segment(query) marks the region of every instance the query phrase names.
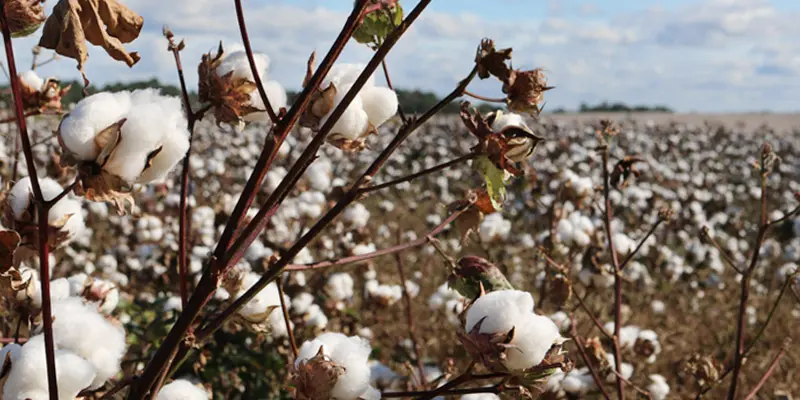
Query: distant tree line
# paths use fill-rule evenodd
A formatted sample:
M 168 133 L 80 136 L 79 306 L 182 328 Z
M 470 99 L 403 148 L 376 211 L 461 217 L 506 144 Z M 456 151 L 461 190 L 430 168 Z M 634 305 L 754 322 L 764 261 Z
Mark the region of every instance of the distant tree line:
M 403 110 L 408 114 L 417 114 L 425 112 L 441 100 L 440 96 L 432 92 L 419 90 L 397 89 L 398 100 Z M 86 89 L 89 94 L 105 91 L 114 92 L 125 91 L 148 88 L 155 88 L 160 90 L 164 95 L 181 96 L 180 89 L 174 85 L 161 83 L 158 79 L 153 78 L 148 80 L 125 82 L 108 83 L 98 88 L 92 85 Z M 636 105 L 630 106 L 621 102 L 612 102 L 605 101 L 596 105 L 589 105 L 582 102 L 577 112 L 673 112 L 670 108 L 661 105 L 651 106 Z M 83 98 L 83 83 L 76 81 L 62 83 L 72 85 L 69 91 L 64 97 L 64 104 L 76 103 Z M 473 105 L 483 113 L 489 112 L 499 108 L 499 105 L 473 101 Z M 459 112 L 459 102 L 452 102 L 444 108 L 443 112 L 447 114 L 454 114 Z M 296 98 L 299 92 L 288 89 L 287 96 L 290 103 Z M 562 113 L 569 112 L 564 107 L 548 110 L 552 113 Z M 190 91 L 190 99 L 196 102 L 197 96 L 195 91 Z M 7 84 L 2 88 L 7 89 Z M 5 94 L 9 90 L 3 90 Z
M 581 103 L 578 112 L 584 113 L 593 112 L 662 112 L 671 113 L 674 111 L 667 106 L 659 105 L 652 106 L 638 105 L 630 106 L 621 102 L 612 102 L 605 101 L 596 105 L 589 105 L 585 103 Z M 563 113 L 568 112 L 564 107 L 554 109 L 550 112 L 555 113 Z

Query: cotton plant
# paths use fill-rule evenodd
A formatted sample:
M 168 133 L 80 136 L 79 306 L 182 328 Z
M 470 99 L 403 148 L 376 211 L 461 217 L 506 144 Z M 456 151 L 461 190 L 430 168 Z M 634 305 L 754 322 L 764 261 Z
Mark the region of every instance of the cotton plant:
M 360 151 L 366 147 L 366 140 L 369 135 L 377 132 L 379 127 L 396 114 L 398 107 L 397 93 L 386 87 L 376 85 L 374 76 L 370 76 L 333 126 L 327 137 L 328 142 L 345 151 Z M 363 64 L 342 64 L 335 64 L 329 71 L 326 77 L 312 98 L 312 103 L 306 112 L 301 118 L 300 125 L 314 129 L 319 129 L 327 122 L 353 85 L 365 67 Z
M 243 130 L 245 124 L 251 122 L 262 122 L 269 121 L 269 115 L 263 102 L 245 51 L 238 50 L 225 53 L 221 42 L 215 56 L 210 53 L 204 55 L 198 67 L 199 85 L 198 95 L 201 102 L 210 104 L 213 108 L 215 117 L 218 124 L 227 123 Z M 286 105 L 287 95 L 282 85 L 278 81 L 268 79 L 268 71 L 270 64 L 270 59 L 266 54 L 254 52 L 253 56 L 258 74 L 273 112 L 277 114 Z
M 498 290 L 481 296 L 471 304 L 467 310 L 464 328 L 465 333 L 461 334 L 461 341 L 474 359 L 478 360 L 491 370 L 521 372 L 541 364 L 555 346 L 555 354 L 558 354 L 560 346 L 565 340 L 560 334 L 557 325 L 549 318 L 535 313 L 533 297 L 527 292 L 515 290 Z
M 19 247 L 14 255 L 14 263 L 18 265 L 22 261 L 34 256 L 39 247 L 38 207 L 35 202 L 31 179 L 26 176 L 17 181 L 5 195 L 5 200 L 2 205 L 2 225 L 16 232 Z M 48 245 L 51 249 L 63 247 L 67 245 L 86 230 L 81 202 L 68 195 L 61 198 L 50 207 L 47 215 L 48 233 Z M 39 178 L 38 183 L 45 201 L 53 200 L 64 192 L 64 188 L 56 181 L 50 178 Z
M 367 340 L 358 336 L 349 336 L 339 333 L 330 332 L 321 334 L 314 339 L 304 342 L 300 348 L 298 356 L 294 363 L 292 373 L 292 384 L 296 399 L 372 400 L 381 398 L 380 392 L 370 385 L 371 369 L 368 362 L 369 355 L 372 350 Z
M 113 93 L 103 92 L 89 96 L 78 102 L 71 112 L 61 120 L 57 133 L 63 152 L 61 159 L 62 164 L 76 166 L 80 177 L 80 185 L 75 189 L 89 200 L 112 202 L 120 212 L 125 209 L 126 203 L 133 204 L 131 192 L 134 184 L 146 184 L 164 179 L 172 169 L 186 154 L 189 144 L 186 118 L 179 98 L 161 95 L 154 88 Z

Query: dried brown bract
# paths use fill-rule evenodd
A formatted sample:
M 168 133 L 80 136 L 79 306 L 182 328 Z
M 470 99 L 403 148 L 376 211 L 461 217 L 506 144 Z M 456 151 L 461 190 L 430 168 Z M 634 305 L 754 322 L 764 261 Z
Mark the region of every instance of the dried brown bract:
M 632 176 L 638 178 L 641 172 L 636 169 L 636 164 L 644 161 L 644 159 L 638 156 L 625 156 L 622 160 L 618 161 L 614 167 L 610 177 L 610 181 L 611 185 L 617 188 L 622 188 L 627 186 L 629 182 L 629 178 Z
M 0 233 L 0 273 L 4 273 L 14 265 L 14 254 L 18 248 L 21 242 L 21 238 L 19 234 L 12 230 L 2 230 Z
M 481 79 L 485 79 L 494 76 L 503 82 L 507 82 L 512 72 L 511 68 L 505 63 L 511 60 L 512 52 L 511 48 L 496 50 L 494 43 L 491 39 L 484 38 L 478 48 L 475 61 L 478 67 L 478 75 Z
M 200 102 L 212 104 L 214 110 L 214 114 L 218 124 L 226 123 L 233 125 L 243 124 L 243 117 L 251 113 L 263 111 L 251 105 L 251 93 L 257 89 L 256 84 L 248 79 L 240 78 L 233 78 L 234 70 L 224 75 L 218 75 L 217 69 L 225 55 L 221 41 L 217 52 L 204 54 L 198 67 L 198 94 Z
M 503 363 L 506 358 L 506 351 L 514 346 L 509 343 L 514 339 L 515 330 L 513 327 L 509 332 L 503 333 L 481 333 L 480 329 L 486 317 L 477 322 L 470 332 L 466 333 L 458 332 L 459 339 L 467 352 L 469 353 L 472 359 L 481 363 L 489 370 L 499 372 L 504 372 L 507 370 Z
M 322 345 L 315 356 L 307 360 L 301 362 L 291 371 L 291 377 L 292 389 L 297 400 L 326 400 L 331 399 L 331 393 L 339 378 L 345 372 L 344 369 L 336 364 L 324 355 Z
M 83 74 L 83 67 L 88 57 L 86 41 L 94 45 L 102 47 L 115 60 L 125 62 L 128 66 L 132 66 L 138 62 L 141 56 L 136 52 L 126 52 L 123 43 L 130 43 L 138 37 L 142 28 L 144 21 L 142 17 L 116 0 L 60 0 L 54 7 L 52 13 L 45 22 L 39 46 L 54 50 L 59 54 L 77 60 L 79 69 Z
M 544 92 L 555 88 L 547 85 L 546 78 L 542 69 L 537 68 L 532 70 L 512 70 L 508 80 L 504 81 L 503 92 L 507 95 L 506 100 L 506 105 L 510 111 L 538 115 L 541 111 L 540 104 L 542 104 L 544 99 Z

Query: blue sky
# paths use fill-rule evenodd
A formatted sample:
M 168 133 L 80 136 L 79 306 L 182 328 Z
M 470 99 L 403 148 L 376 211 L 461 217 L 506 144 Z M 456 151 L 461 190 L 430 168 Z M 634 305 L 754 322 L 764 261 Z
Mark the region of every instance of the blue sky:
M 732 111 L 800 111 L 800 23 L 800 1 L 794 0 L 548 0 L 434 0 L 387 60 L 397 87 L 429 89 L 443 95 L 470 69 L 476 46 L 482 37 L 492 37 L 499 47 L 514 47 L 514 66 L 522 68 L 543 67 L 555 89 L 547 94 L 547 106 L 574 109 L 582 102 L 621 101 L 633 104 L 665 104 L 679 111 L 723 112 Z M 185 37 L 188 46 L 183 55 L 190 85 L 196 85 L 194 68 L 202 53 L 213 50 L 220 39 L 229 45 L 240 42 L 231 0 L 127 0 L 123 2 L 146 18 L 141 38 L 126 47 L 140 52 L 143 60 L 132 69 L 112 60 L 99 49 L 91 49 L 86 71 L 93 83 L 154 78 L 175 83 L 174 65 L 160 34 L 162 25 L 168 24 L 179 37 Z M 307 56 L 315 48 L 320 54 L 327 49 L 352 5 L 352 0 L 243 0 L 254 48 L 271 56 L 270 76 L 292 90 L 299 88 Z M 63 59 L 43 67 L 40 73 L 73 80 L 79 76 L 72 60 Z M 341 60 L 345 62 L 367 62 L 372 51 L 354 43 L 346 48 Z M 21 66 L 30 63 L 30 48 L 39 36 L 15 41 Z M 471 89 L 491 97 L 501 94 L 497 81 L 487 80 L 476 83 Z M 400 0 L 408 10 L 417 2 Z M 50 9 L 55 1 L 46 2 Z

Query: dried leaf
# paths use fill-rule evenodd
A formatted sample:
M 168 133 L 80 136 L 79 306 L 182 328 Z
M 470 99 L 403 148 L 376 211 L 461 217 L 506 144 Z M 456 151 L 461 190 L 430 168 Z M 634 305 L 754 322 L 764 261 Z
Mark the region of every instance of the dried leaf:
M 12 37 L 23 37 L 34 33 L 45 20 L 44 8 L 41 4 L 43 0 L 6 0 L 4 4 L 6 18 Z
M 482 40 L 477 52 L 475 61 L 478 65 L 478 75 L 481 79 L 485 79 L 491 76 L 495 76 L 502 82 L 507 83 L 512 71 L 506 63 L 506 61 L 511 59 L 512 48 L 496 50 L 492 40 L 487 38 Z
M 505 171 L 499 168 L 486 156 L 480 156 L 473 161 L 473 167 L 483 176 L 485 183 L 487 192 L 491 201 L 492 206 L 497 210 L 501 210 L 507 194 L 505 184 Z
M 141 57 L 135 52 L 128 52 L 123 48 L 123 43 L 129 43 L 138 37 L 144 22 L 143 18 L 116 0 L 60 0 L 54 7 L 52 13 L 45 22 L 39 46 L 54 50 L 59 54 L 77 60 L 79 70 L 83 72 L 83 67 L 88 57 L 86 41 L 94 45 L 103 47 L 110 56 L 116 60 L 125 62 L 128 66 L 132 66 L 138 62 Z
M 12 230 L 4 230 L 0 232 L 0 273 L 5 273 L 8 269 L 14 265 L 14 254 L 18 247 L 21 241 L 20 235 L 16 232 Z

